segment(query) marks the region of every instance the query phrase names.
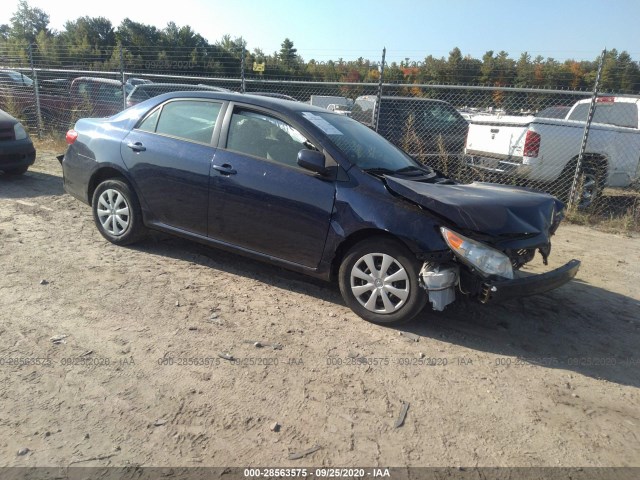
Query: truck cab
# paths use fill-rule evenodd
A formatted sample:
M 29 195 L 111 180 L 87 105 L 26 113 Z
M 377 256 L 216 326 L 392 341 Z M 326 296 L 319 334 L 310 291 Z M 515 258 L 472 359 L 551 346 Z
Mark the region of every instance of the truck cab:
M 468 123 L 452 105 L 444 101 L 418 97 L 403 97 L 381 96 L 379 103 L 376 96 L 372 95 L 357 97 L 351 114 L 353 118 L 370 127 L 375 128 L 376 114 L 379 109 L 379 116 L 377 128 L 378 133 L 416 159 L 427 163 L 437 157 L 462 153 L 468 129 Z

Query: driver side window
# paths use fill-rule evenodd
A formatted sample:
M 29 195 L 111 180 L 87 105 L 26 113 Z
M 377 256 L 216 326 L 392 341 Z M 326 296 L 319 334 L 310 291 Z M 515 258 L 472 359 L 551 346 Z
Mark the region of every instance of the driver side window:
M 300 132 L 286 123 L 274 117 L 253 111 L 239 109 L 234 112 L 231 120 L 227 142 L 227 149 L 294 167 L 298 167 L 297 162 L 298 152 L 303 149 L 314 148 Z

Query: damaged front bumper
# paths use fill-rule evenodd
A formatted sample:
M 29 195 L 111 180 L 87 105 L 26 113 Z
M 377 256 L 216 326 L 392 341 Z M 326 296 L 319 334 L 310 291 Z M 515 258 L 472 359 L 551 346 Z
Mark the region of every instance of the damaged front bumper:
M 483 303 L 496 302 L 506 300 L 512 298 L 534 295 L 547 292 L 563 285 L 575 277 L 579 269 L 581 262 L 574 259 L 561 267 L 545 273 L 539 274 L 533 274 L 510 280 L 487 281 L 482 284 L 479 300 Z
M 442 311 L 448 305 L 455 301 L 455 291 L 457 286 L 467 295 L 477 298 L 481 303 L 493 303 L 517 297 L 522 297 L 544 293 L 559 287 L 568 282 L 575 277 L 579 269 L 581 262 L 574 259 L 563 266 L 554 270 L 540 274 L 528 274 L 518 271 L 519 278 L 498 280 L 487 280 L 468 270 L 464 271 L 456 264 L 442 265 L 424 264 L 420 273 L 420 284 L 427 292 L 434 311 Z

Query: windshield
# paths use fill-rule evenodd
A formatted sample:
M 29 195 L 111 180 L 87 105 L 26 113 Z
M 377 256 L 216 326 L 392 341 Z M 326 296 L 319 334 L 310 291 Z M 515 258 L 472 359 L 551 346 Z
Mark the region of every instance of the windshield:
M 372 130 L 364 125 L 346 116 L 329 113 L 309 112 L 303 112 L 303 116 L 321 130 L 348 160 L 364 170 L 385 170 L 393 172 L 411 167 L 426 168 L 420 165 L 410 157 Z
M 7 71 L 8 76 L 13 79 L 16 83 L 19 83 L 27 86 L 31 86 L 33 84 L 33 80 L 25 75 L 21 74 L 23 73 L 13 71 L 9 71 L 8 73 Z

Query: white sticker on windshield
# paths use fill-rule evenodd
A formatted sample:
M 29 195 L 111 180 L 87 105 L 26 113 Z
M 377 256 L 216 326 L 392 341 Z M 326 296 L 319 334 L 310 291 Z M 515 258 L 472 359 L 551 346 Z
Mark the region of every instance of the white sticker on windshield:
M 313 113 L 309 112 L 303 112 L 302 115 L 325 133 L 329 135 L 342 135 L 342 133 L 335 127 L 321 117 Z

